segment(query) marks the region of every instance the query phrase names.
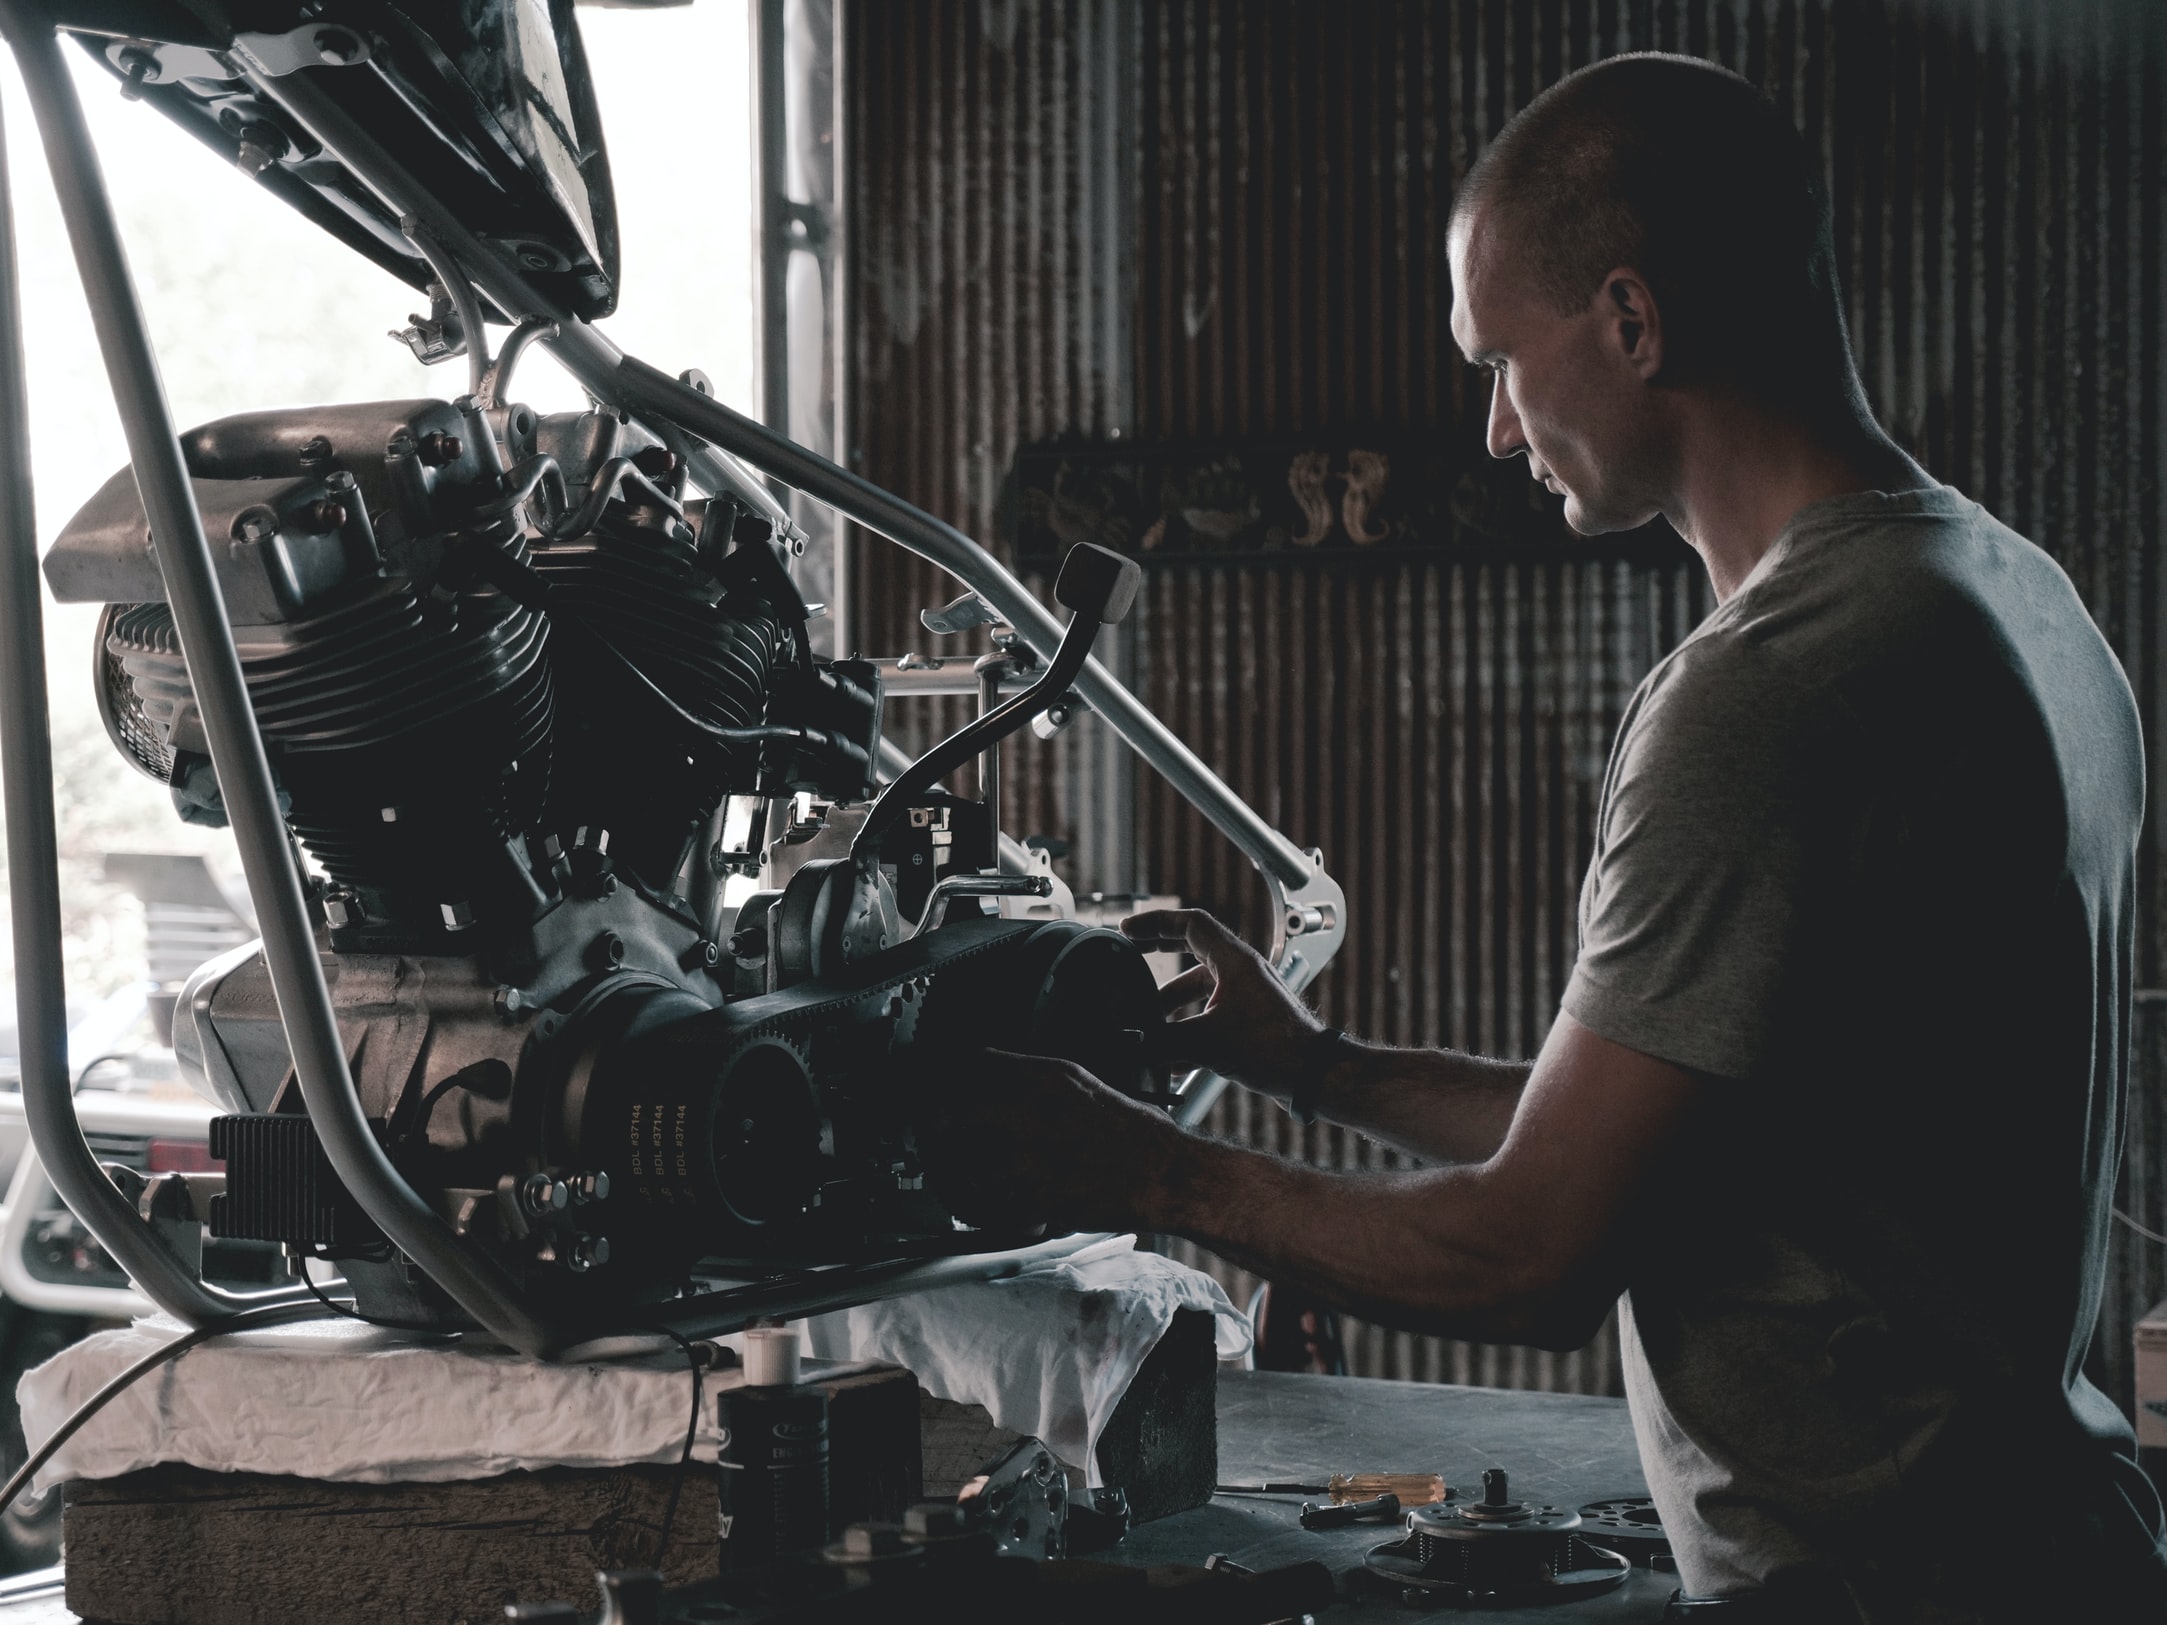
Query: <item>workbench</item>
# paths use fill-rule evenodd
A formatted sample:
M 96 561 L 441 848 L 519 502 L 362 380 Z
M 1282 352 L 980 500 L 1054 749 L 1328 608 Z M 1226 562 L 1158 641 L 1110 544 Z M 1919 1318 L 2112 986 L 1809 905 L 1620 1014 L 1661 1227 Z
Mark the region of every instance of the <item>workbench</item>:
M 1570 1504 L 1646 1493 L 1624 1401 L 1616 1399 L 1318 1376 L 1227 1371 L 1218 1378 L 1219 1482 L 1233 1484 L 1288 1480 L 1319 1482 L 1332 1471 L 1438 1471 L 1455 1487 L 1478 1486 L 1483 1468 L 1505 1467 L 1516 1499 Z M 1396 1536 L 1392 1526 L 1370 1525 L 1313 1534 L 1298 1527 L 1299 1497 L 1220 1496 L 1207 1505 L 1141 1526 L 1107 1557 L 1128 1564 L 1201 1563 L 1217 1552 L 1256 1571 L 1318 1559 L 1340 1572 L 1357 1569 L 1368 1548 Z M 1493 1613 L 1499 1619 L 1578 1625 L 1657 1621 L 1677 1582 L 1672 1576 L 1638 1569 L 1615 1591 L 1576 1602 Z M 73 1625 L 57 1587 L 27 1576 L 0 1584 L 0 1625 Z M 1321 1621 L 1392 1620 L 1401 1625 L 1466 1616 L 1462 1610 L 1406 1605 L 1387 1592 L 1343 1589 L 1343 1597 Z
M 1219 1483 L 1320 1482 L 1332 1471 L 1441 1472 L 1454 1491 L 1478 1490 L 1484 1468 L 1505 1468 L 1516 1500 L 1571 1505 L 1648 1493 L 1623 1399 L 1292 1374 L 1226 1371 L 1218 1383 Z M 1343 1580 L 1371 1547 L 1398 1536 L 1395 1527 L 1373 1524 L 1312 1533 L 1298 1526 L 1301 1497 L 1219 1496 L 1208 1505 L 1138 1527 L 1110 1556 L 1126 1564 L 1201 1563 L 1215 1552 L 1259 1572 L 1312 1559 L 1325 1562 L 1342 1576 L 1341 1601 L 1319 1621 L 1391 1620 L 1403 1625 L 1470 1617 L 1468 1610 L 1407 1605 L 1388 1592 L 1348 1587 Z M 1657 1621 L 1678 1583 L 1675 1576 L 1637 1568 L 1617 1589 L 1593 1598 L 1547 1606 L 1481 1611 L 1483 1617 L 1546 1625 L 1608 1625 Z

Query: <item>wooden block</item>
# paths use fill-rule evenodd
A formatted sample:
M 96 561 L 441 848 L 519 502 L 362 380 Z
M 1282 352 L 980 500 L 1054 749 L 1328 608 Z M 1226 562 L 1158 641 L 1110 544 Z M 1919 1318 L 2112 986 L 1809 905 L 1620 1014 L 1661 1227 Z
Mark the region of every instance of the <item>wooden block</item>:
M 1138 1372 L 1100 1437 L 1098 1456 L 1104 1481 L 1127 1492 L 1133 1522 L 1142 1523 L 1202 1505 L 1211 1499 L 1217 1482 L 1216 1347 L 1212 1314 L 1181 1309 Z
M 919 1399 L 923 1493 L 926 1498 L 953 1499 L 967 1481 L 1023 1436 L 996 1424 L 983 1406 L 937 1398 L 920 1390 Z M 1072 1470 L 1071 1477 L 1080 1483 L 1080 1474 Z
M 838 1530 L 850 1524 L 869 1521 L 899 1522 L 906 1508 L 924 1497 L 919 1402 L 922 1394 L 914 1377 L 899 1367 L 887 1368 L 816 1382 L 829 1396 L 831 1526 Z M 712 1501 L 708 1509 L 710 1526 L 713 1520 Z
M 132 1625 L 390 1625 L 498 1625 L 509 1602 L 565 1600 L 589 1610 L 597 1569 L 652 1566 L 675 1466 L 641 1466 L 605 1471 L 555 1469 L 441 1484 L 349 1484 L 161 1465 L 111 1480 L 70 1482 L 65 1499 L 66 1605 L 78 1617 Z M 689 1467 L 662 1568 L 673 1585 L 716 1574 L 715 1468 Z
M 66 1604 L 77 1616 L 127 1625 L 421 1625 L 498 1625 L 507 1603 L 563 1600 L 591 1611 L 597 1569 L 656 1566 L 656 1540 L 678 1468 L 653 1465 L 607 1470 L 554 1469 L 448 1483 L 373 1485 L 329 1482 L 164 1465 L 110 1480 L 70 1482 L 65 1500 Z M 831 1504 L 837 1523 L 894 1518 L 920 1496 L 919 1389 L 908 1372 L 889 1368 L 819 1382 L 830 1400 Z M 694 1462 L 686 1471 L 662 1569 L 672 1585 L 710 1578 L 718 1572 L 716 1468 Z
M 1178 1311 L 1164 1336 L 1140 1369 L 1101 1436 L 1099 1458 L 1106 1482 L 1128 1492 L 1133 1522 L 1150 1521 L 1209 1502 L 1217 1482 L 1216 1349 L 1212 1316 L 1202 1311 Z M 1022 1435 L 995 1425 L 984 1407 L 920 1396 L 925 1495 L 945 1498 Z M 1071 1481 L 1080 1486 L 1082 1473 L 1071 1469 Z

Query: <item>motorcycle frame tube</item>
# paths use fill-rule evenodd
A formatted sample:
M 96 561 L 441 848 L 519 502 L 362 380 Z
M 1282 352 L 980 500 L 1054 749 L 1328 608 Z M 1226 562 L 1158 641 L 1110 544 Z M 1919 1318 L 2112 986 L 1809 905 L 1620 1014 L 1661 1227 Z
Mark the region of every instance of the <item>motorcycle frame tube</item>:
M 266 755 L 245 685 L 206 539 L 94 147 L 51 25 L 17 0 L 0 0 L 0 22 L 24 77 L 116 402 L 157 556 L 264 942 L 266 958 L 305 1104 L 335 1171 L 391 1239 L 455 1297 L 493 1336 L 536 1353 L 562 1338 L 529 1310 L 513 1278 L 457 1235 L 396 1172 L 370 1131 L 351 1078 Z M 11 829 L 20 798 L 34 874 L 31 902 L 17 905 L 19 956 L 51 963 L 49 974 L 32 973 L 36 1041 L 25 1045 L 26 1104 L 33 1048 L 37 1056 L 39 1105 L 29 1119 L 33 1142 L 58 1190 L 152 1298 L 198 1326 L 263 1301 L 215 1291 L 173 1261 L 92 1160 L 71 1108 L 55 1113 L 65 1095 L 64 1034 L 49 1023 L 59 1003 L 57 862 L 53 856 L 50 751 L 44 732 L 43 665 L 9 685 L 11 708 L 35 694 L 34 738 L 11 727 L 26 772 L 8 774 Z M 14 665 L 38 649 L 35 546 L 27 516 L 27 483 L 16 482 L 10 508 L 9 608 L 34 640 L 8 639 Z M 16 420 L 4 455 L 28 460 L 19 344 L 7 372 Z M 298 1287 L 278 1299 L 308 1300 Z
M 209 1288 L 163 1245 L 102 1171 L 74 1112 L 69 1066 L 52 756 L 34 507 L 14 213 L 5 167 L 6 136 L 0 131 L 0 773 L 3 777 L 21 1058 L 21 1099 L 32 1142 L 23 1165 L 39 1166 L 72 1209 L 95 1229 L 125 1273 L 160 1307 L 193 1324 L 213 1322 L 255 1301 Z
M 591 394 L 636 414 L 660 418 L 728 453 L 693 471 L 708 481 L 737 472 L 729 487 L 758 486 L 734 467 L 738 458 L 939 566 L 976 591 L 1046 661 L 1059 646 L 1062 624 L 995 557 L 954 527 L 616 347 L 608 338 L 547 300 L 501 255 L 477 238 L 311 80 L 312 69 L 278 77 L 249 75 L 258 92 L 279 103 L 341 159 L 394 210 L 420 218 L 436 242 L 507 315 L 549 315 L 561 324 L 550 348 Z M 1247 804 L 1097 660 L 1091 659 L 1073 685 L 1087 703 L 1146 761 L 1264 871 L 1285 887 L 1306 887 L 1319 872 L 1309 856 Z M 788 522 L 772 499 L 760 492 L 762 511 Z

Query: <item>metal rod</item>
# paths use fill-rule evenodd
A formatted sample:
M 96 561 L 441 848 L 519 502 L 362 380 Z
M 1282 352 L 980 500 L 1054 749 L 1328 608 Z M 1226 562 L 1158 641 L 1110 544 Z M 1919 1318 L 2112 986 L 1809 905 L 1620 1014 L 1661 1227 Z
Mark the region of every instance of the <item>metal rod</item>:
M 972 657 L 932 657 L 909 655 L 901 657 L 881 657 L 872 659 L 879 673 L 884 697 L 981 696 L 984 674 L 977 671 Z M 1017 692 L 1029 686 L 1030 676 L 1010 668 L 999 675 L 1003 692 Z
M 20 302 L 21 293 L 4 131 L 0 131 L 0 773 L 3 777 L 23 1109 L 36 1154 L 23 1157 L 24 1170 L 39 1165 L 71 1209 L 91 1225 L 118 1264 L 158 1306 L 196 1326 L 216 1321 L 241 1305 L 208 1288 L 161 1243 L 99 1167 L 74 1113 L 69 1065 L 54 788 Z
M 409 214 L 401 219 L 401 229 L 428 264 L 457 315 L 469 371 L 469 394 L 482 396 L 491 371 L 485 322 L 480 299 L 471 280 L 420 220 Z
M 788 136 L 784 0 L 759 0 L 753 11 L 758 184 L 760 189 L 759 246 L 761 325 L 760 369 L 763 418 L 773 429 L 787 434 L 790 424 L 790 383 L 787 286 L 792 247 L 789 236 L 790 202 L 787 186 Z
M 562 328 L 551 349 L 588 390 L 606 402 L 674 423 L 729 454 L 713 461 L 736 490 L 757 492 L 757 508 L 787 525 L 787 514 L 732 459 L 742 459 L 945 569 L 976 589 L 1041 657 L 1049 660 L 1060 642 L 1061 624 L 1002 564 L 959 530 L 622 351 L 594 328 L 569 316 L 537 292 L 492 246 L 483 243 L 317 86 L 306 72 L 251 81 L 303 123 L 397 212 L 416 215 L 502 309 L 557 316 Z M 1243 801 L 1098 661 L 1089 661 L 1074 685 L 1093 710 L 1262 869 L 1286 886 L 1305 886 L 1317 871 L 1309 856 Z
M 791 1280 L 769 1284 L 756 1283 L 690 1299 L 664 1309 L 644 1324 L 666 1326 L 686 1336 L 719 1336 L 767 1318 L 795 1319 L 961 1282 L 1005 1279 L 1111 1239 L 1113 1233 L 1078 1233 L 1007 1251 L 845 1266 L 820 1271 L 809 1280 Z
M 390 1237 L 495 1335 L 517 1347 L 536 1352 L 561 1339 L 529 1312 L 509 1274 L 464 1242 L 406 1183 L 389 1162 L 366 1121 L 350 1074 L 267 760 L 248 695 L 211 557 L 94 147 L 50 22 L 29 17 L 19 0 L 0 0 L 0 17 L 28 88 L 122 423 L 154 547 L 264 941 L 265 954 L 305 1105 L 337 1175 Z
M 515 325 L 482 376 L 475 392 L 485 409 L 503 405 L 515 367 L 527 348 L 538 338 L 554 338 L 560 326 L 555 319 L 545 316 L 530 316 L 522 319 Z
M 1000 740 L 996 738 L 978 758 L 977 773 L 979 797 L 987 808 L 991 826 L 997 838 L 1000 826 Z M 989 715 L 1001 705 L 1002 680 L 1009 667 L 1007 656 L 998 654 L 981 657 L 978 663 L 980 717 Z

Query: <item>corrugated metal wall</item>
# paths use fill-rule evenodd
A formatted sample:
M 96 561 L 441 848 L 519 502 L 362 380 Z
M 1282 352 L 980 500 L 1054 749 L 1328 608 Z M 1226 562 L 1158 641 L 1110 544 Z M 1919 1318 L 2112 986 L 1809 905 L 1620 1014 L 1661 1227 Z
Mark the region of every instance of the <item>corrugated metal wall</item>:
M 861 470 L 990 539 L 997 488 L 1018 447 L 1064 435 L 1173 441 L 1423 427 L 1478 455 L 1481 398 L 1450 346 L 1443 237 L 1453 184 L 1506 116 L 1567 70 L 1622 49 L 1704 54 L 1754 78 L 1795 118 L 1826 166 L 1861 369 L 1884 421 L 1925 463 L 2062 558 L 2128 667 L 2158 751 L 2167 671 L 2157 652 L 2163 532 L 2167 59 L 2158 8 L 2131 5 L 1857 4 L 1836 0 L 1468 0 L 1440 5 L 931 0 L 850 7 L 855 449 Z M 1347 885 L 1354 934 L 1321 992 L 1333 1019 L 1378 1038 L 1531 1053 L 1574 953 L 1572 913 L 1601 756 L 1630 685 L 1706 606 L 1698 573 L 1645 543 L 1574 543 L 1562 535 L 1521 549 L 1155 564 L 1130 651 L 1142 690 L 1201 752 Z M 1149 781 L 1134 810 L 1142 881 L 1251 922 L 1263 898 L 1245 863 Z M 1355 1362 L 1373 1374 L 1602 1388 L 1616 1380 L 1610 1344 L 1562 1360 L 1356 1331 Z M 1010 828 L 1063 833 L 1120 822 L 1120 793 L 1087 735 L 1011 779 Z M 912 617 L 948 585 L 889 549 L 867 548 L 860 571 L 860 643 L 884 653 L 924 644 Z M 2159 1248 L 2120 1235 L 2099 1351 L 2111 1389 L 2127 1399 L 2127 1324 L 2167 1283 Z M 1373 1150 L 1231 1100 L 1213 1118 L 1222 1133 L 1325 1161 L 1360 1161 Z M 2167 1230 L 2167 1110 L 2138 1113 L 2141 1219 Z M 2140 980 L 2160 982 L 2164 910 L 2147 908 Z M 2163 1073 L 2153 1044 L 2139 1046 L 2140 1085 L 2156 1097 Z M 2153 842 L 2142 859 L 2148 900 L 2162 883 Z

